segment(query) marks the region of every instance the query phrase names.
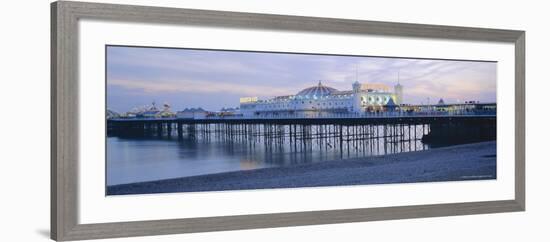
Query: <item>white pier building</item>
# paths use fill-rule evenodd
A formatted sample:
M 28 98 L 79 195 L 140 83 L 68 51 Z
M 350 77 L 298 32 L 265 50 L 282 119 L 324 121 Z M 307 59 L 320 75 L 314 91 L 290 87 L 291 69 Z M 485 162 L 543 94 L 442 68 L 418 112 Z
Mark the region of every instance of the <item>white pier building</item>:
M 362 84 L 356 81 L 352 85 L 352 89 L 343 91 L 323 85 L 320 80 L 317 85 L 306 88 L 293 95 L 278 96 L 273 98 L 261 100 L 256 97 L 244 97 L 240 99 L 240 112 L 245 116 L 278 116 L 293 115 L 309 117 L 321 116 L 327 116 L 327 114 L 347 114 L 354 113 L 361 114 L 367 112 L 379 112 L 391 110 L 402 103 L 403 87 L 398 83 L 392 92 L 386 84 Z

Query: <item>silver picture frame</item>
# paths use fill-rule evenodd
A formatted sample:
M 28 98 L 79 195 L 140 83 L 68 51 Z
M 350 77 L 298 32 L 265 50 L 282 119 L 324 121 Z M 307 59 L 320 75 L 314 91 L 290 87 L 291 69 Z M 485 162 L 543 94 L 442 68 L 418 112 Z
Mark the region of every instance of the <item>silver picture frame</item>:
M 525 31 L 416 24 L 294 16 L 201 10 L 77 2 L 59 1 L 51 3 L 51 238 L 59 241 L 170 234 L 308 225 L 387 220 L 521 211 L 525 210 Z M 78 49 L 78 22 L 83 19 L 180 25 L 225 27 L 249 29 L 260 29 L 359 35 L 373 35 L 509 43 L 515 44 L 515 129 L 515 199 L 509 200 L 368 208 L 247 215 L 192 218 L 147 221 L 83 224 L 79 223 L 78 192 L 79 139 L 78 114 L 86 110 L 79 110 Z

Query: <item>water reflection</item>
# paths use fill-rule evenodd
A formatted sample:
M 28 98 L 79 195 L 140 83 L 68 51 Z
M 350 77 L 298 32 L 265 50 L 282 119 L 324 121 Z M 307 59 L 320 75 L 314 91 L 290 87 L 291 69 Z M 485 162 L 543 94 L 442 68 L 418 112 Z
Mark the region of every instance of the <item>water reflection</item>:
M 111 185 L 199 175 L 271 167 L 277 167 L 317 162 L 328 161 L 422 150 L 430 148 L 420 140 L 427 131 L 424 125 L 382 126 L 354 126 L 332 127 L 311 125 L 302 127 L 280 126 L 260 126 L 255 129 L 247 129 L 227 131 L 210 127 L 204 130 L 194 129 L 178 138 L 177 134 L 168 136 L 164 135 L 135 138 L 107 137 L 107 185 Z

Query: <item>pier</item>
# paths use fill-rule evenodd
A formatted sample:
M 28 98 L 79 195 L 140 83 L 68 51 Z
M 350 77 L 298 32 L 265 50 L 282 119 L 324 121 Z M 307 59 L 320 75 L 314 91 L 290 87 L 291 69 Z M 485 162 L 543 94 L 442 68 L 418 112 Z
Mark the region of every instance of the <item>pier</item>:
M 374 139 L 382 139 L 391 143 L 421 140 L 425 143 L 462 143 L 492 140 L 496 139 L 496 115 L 404 115 L 399 116 L 328 118 L 213 118 L 193 119 L 170 118 L 160 119 L 111 119 L 107 121 L 107 132 L 109 136 L 132 137 L 169 137 L 176 136 L 180 138 L 187 137 L 208 139 L 212 137 L 240 142 L 265 142 L 271 144 L 285 144 L 306 146 L 313 141 L 322 146 L 331 147 L 339 145 L 350 144 L 354 147 L 360 146 L 362 142 Z

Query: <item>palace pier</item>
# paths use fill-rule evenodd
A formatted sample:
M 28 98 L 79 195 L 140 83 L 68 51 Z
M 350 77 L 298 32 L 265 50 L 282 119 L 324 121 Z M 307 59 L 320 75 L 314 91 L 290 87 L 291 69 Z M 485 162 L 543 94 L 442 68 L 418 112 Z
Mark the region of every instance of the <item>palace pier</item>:
M 389 143 L 421 140 L 424 143 L 462 143 L 492 140 L 496 139 L 496 115 L 400 115 L 396 116 L 364 117 L 312 118 L 289 118 L 285 117 L 275 118 L 214 118 L 192 119 L 170 118 L 146 119 L 107 119 L 107 131 L 109 136 L 130 137 L 184 137 L 209 139 L 213 137 L 238 142 L 263 142 L 271 144 L 306 146 L 314 141 L 317 145 L 330 148 L 336 145 L 350 145 L 357 148 L 373 139 L 383 139 Z

